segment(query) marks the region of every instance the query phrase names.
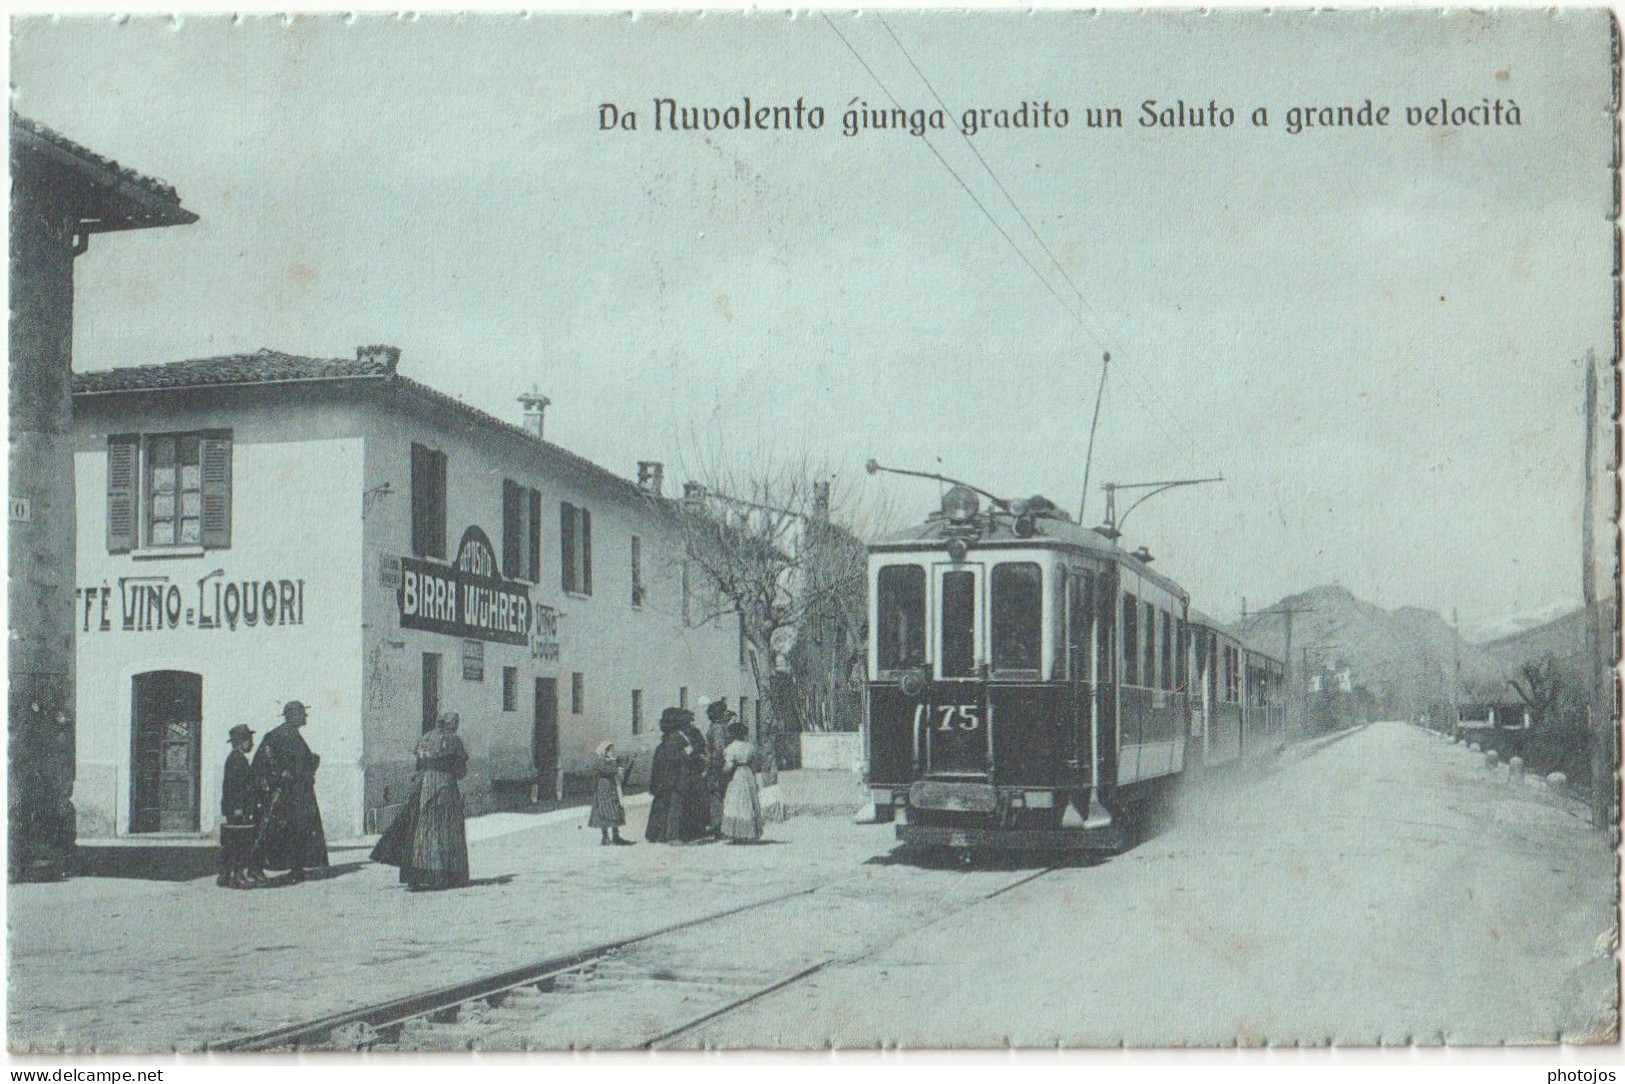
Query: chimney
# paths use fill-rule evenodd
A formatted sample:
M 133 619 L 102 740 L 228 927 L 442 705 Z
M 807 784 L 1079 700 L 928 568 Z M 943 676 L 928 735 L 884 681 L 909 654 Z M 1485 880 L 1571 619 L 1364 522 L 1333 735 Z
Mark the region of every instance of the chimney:
M 522 425 L 527 432 L 538 440 L 544 439 L 544 418 L 545 410 L 550 404 L 550 399 L 543 395 L 533 386 L 532 391 L 519 395 L 518 400 L 523 408 Z
M 816 481 L 813 485 L 813 514 L 815 518 L 825 520 L 829 519 L 830 507 L 830 491 L 831 487 L 829 481 Z
M 690 481 L 683 484 L 683 500 L 686 505 L 695 510 L 702 506 L 707 495 L 706 487 L 697 482 Z
M 656 461 L 638 461 L 638 485 L 641 490 L 650 495 L 657 497 L 662 496 L 663 482 L 663 464 Z
M 356 353 L 358 361 L 364 363 L 382 363 L 389 374 L 394 374 L 397 368 L 401 352 L 398 347 L 385 345 L 358 346 Z

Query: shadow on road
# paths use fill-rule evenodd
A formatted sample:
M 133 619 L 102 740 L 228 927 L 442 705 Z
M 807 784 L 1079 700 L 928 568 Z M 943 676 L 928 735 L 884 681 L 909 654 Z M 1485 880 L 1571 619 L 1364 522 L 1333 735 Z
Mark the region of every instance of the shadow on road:
M 870 857 L 863 864 L 871 866 L 908 866 L 921 869 L 965 871 L 970 870 L 1005 871 L 1038 870 L 1057 868 L 1085 868 L 1105 863 L 1111 856 L 1106 854 L 1039 851 L 998 850 L 987 848 L 969 848 L 923 847 L 903 843 L 886 854 Z

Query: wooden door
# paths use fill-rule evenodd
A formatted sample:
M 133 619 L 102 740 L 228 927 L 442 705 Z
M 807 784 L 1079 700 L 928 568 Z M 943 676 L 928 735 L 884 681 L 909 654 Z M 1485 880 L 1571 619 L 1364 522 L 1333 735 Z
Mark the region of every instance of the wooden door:
M 545 801 L 557 800 L 558 732 L 557 680 L 552 678 L 535 678 L 532 754 L 533 765 L 537 782 L 539 799 Z
M 193 832 L 200 831 L 201 675 L 180 671 L 155 671 L 136 675 L 132 680 L 132 772 L 130 832 Z

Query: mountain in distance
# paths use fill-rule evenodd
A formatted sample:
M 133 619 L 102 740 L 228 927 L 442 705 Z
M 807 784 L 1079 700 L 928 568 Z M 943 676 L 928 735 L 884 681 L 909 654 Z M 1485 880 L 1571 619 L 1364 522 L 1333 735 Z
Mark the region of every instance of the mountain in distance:
M 1359 598 L 1342 586 L 1325 585 L 1288 597 L 1248 616 L 1242 629 L 1248 641 L 1263 651 L 1285 658 L 1287 617 L 1281 610 L 1302 610 L 1291 617 L 1293 667 L 1301 673 L 1313 674 L 1324 669 L 1348 668 L 1353 686 L 1368 691 L 1379 709 L 1387 717 L 1413 717 L 1449 701 L 1459 660 L 1461 689 L 1503 689 L 1507 672 L 1498 658 L 1483 647 L 1463 640 L 1437 612 L 1417 607 L 1386 609 Z
M 1483 646 L 1492 642 L 1511 638 L 1570 616 L 1581 607 L 1568 603 L 1559 602 L 1522 613 L 1507 615 L 1491 620 L 1469 623 L 1462 629 L 1466 638 Z
M 1481 645 L 1488 656 L 1509 673 L 1514 673 L 1525 664 L 1553 656 L 1564 666 L 1581 666 L 1585 661 L 1586 627 L 1584 607 L 1577 607 L 1553 619 L 1507 636 L 1492 640 Z

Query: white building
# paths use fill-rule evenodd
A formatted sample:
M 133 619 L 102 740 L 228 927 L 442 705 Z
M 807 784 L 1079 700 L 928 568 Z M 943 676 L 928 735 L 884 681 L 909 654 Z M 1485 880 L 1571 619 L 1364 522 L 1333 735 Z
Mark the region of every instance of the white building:
M 351 359 L 311 359 L 270 352 L 82 374 L 75 381 L 79 548 L 75 619 L 79 671 L 76 798 L 82 839 L 146 834 L 209 835 L 215 827 L 228 729 L 242 722 L 263 733 L 278 723 L 286 699 L 309 705 L 308 743 L 323 757 L 316 789 L 330 839 L 379 830 L 409 788 L 414 742 L 440 710 L 457 709 L 472 762 L 464 790 L 474 813 L 553 795 L 606 737 L 647 766 L 662 708 L 713 695 L 754 698 L 736 620 L 690 627 L 680 527 L 661 491 L 660 465 L 643 464 L 636 484 L 541 439 L 543 400 L 532 401 L 524 427 L 510 425 L 396 373 L 398 350 L 372 346 Z

